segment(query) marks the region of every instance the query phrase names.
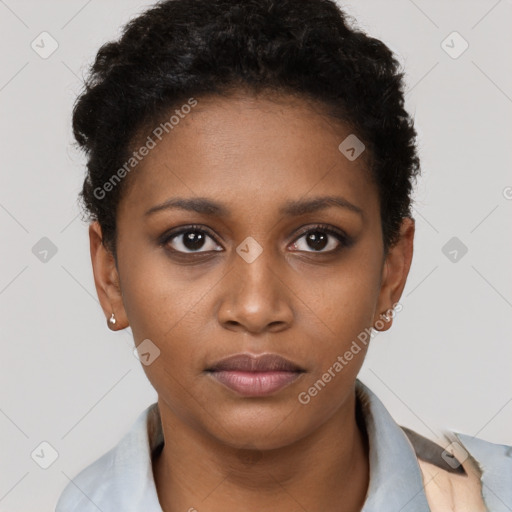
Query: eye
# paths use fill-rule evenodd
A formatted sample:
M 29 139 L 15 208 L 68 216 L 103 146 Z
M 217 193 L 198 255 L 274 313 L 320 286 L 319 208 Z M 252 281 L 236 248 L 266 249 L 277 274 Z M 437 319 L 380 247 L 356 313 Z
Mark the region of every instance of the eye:
M 216 242 L 213 236 L 207 231 L 205 229 L 198 226 L 186 226 L 163 236 L 160 244 L 169 247 L 174 251 L 185 254 L 202 253 L 212 251 L 221 251 L 223 250 Z
M 301 236 L 291 245 L 295 250 L 307 252 L 329 253 L 338 251 L 344 247 L 352 246 L 353 240 L 341 230 L 331 226 L 321 225 L 316 225 L 302 232 Z

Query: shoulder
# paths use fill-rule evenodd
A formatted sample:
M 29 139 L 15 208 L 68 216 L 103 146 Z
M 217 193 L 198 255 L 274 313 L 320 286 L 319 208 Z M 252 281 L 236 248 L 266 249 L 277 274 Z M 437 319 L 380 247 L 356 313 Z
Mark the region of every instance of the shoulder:
M 141 510 L 159 510 L 153 478 L 152 470 L 151 447 L 159 441 L 159 430 L 153 425 L 158 418 L 155 413 L 156 403 L 151 405 L 141 412 L 130 428 L 116 445 L 80 472 L 68 482 L 60 496 L 54 512 L 111 512 Z
M 455 432 L 445 431 L 435 440 L 428 439 L 402 426 L 415 451 L 424 481 L 425 493 L 433 511 L 441 510 L 449 504 L 465 507 L 471 507 L 476 512 L 481 510 L 504 511 L 510 510 L 512 506 L 512 446 L 494 443 L 475 437 Z
M 401 429 L 405 432 L 415 451 L 418 458 L 431 463 L 442 469 L 455 473 L 463 473 L 464 461 L 469 458 L 477 467 L 482 477 L 486 474 L 487 478 L 498 479 L 502 476 L 508 477 L 509 486 L 512 473 L 512 446 L 504 444 L 496 444 L 474 436 L 445 430 L 435 439 L 429 439 L 401 425 Z
M 501 467 L 504 469 L 512 470 L 512 446 L 504 444 L 496 444 L 477 437 L 455 432 L 454 434 L 459 442 L 478 460 L 483 467 L 484 470 L 490 470 L 493 468 Z
M 97 502 L 103 500 L 105 493 L 108 491 L 109 483 L 112 480 L 116 448 L 112 448 L 98 459 L 81 471 L 72 479 L 67 484 L 60 496 L 56 506 L 55 512 L 98 512 L 98 507 Z
M 469 457 L 476 461 L 481 472 L 482 492 L 486 503 L 490 510 L 498 512 L 512 510 L 512 446 L 504 444 L 497 444 L 475 437 L 459 433 L 454 433 L 458 441 L 464 448 L 467 452 Z

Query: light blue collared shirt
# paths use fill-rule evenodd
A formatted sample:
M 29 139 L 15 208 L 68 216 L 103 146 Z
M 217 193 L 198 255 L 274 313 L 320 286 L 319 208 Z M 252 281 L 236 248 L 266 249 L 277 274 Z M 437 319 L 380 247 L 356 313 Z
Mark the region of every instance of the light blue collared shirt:
M 117 445 L 79 473 L 63 490 L 56 507 L 56 512 L 162 512 L 157 493 L 152 470 L 152 453 L 164 442 L 157 401 L 145 409 Z M 423 485 L 422 475 L 414 448 L 402 429 L 393 419 L 383 404 L 369 388 L 357 378 L 356 383 L 356 395 L 366 427 L 369 443 L 370 482 L 362 512 L 430 512 Z M 482 494 L 489 512 L 512 512 L 512 447 L 492 443 L 460 434 L 455 434 L 463 446 L 479 463 L 483 471 L 482 480 Z

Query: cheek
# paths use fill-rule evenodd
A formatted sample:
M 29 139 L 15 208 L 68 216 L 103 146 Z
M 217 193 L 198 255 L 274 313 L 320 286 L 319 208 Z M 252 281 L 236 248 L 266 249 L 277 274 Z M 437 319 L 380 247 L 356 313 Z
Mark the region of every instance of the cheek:
M 183 394 L 182 386 L 185 381 L 190 380 L 199 364 L 197 360 L 197 346 L 202 339 L 196 335 L 197 327 L 203 321 L 197 317 L 197 306 L 204 294 L 204 287 L 193 286 L 189 279 L 185 279 L 186 272 L 179 273 L 165 262 L 165 258 L 132 253 L 129 263 L 119 270 L 122 277 L 123 302 L 133 335 L 135 345 L 150 353 L 150 364 L 142 364 L 143 370 L 157 392 L 168 389 L 179 395 Z
M 170 263 L 161 249 L 148 251 L 138 250 L 129 246 L 124 249 L 126 254 L 130 254 L 129 261 L 120 262 L 120 273 L 122 277 L 123 302 L 135 339 L 137 343 L 147 338 L 154 339 L 155 342 L 162 343 L 167 339 L 172 338 L 173 334 L 188 318 L 194 316 L 194 306 L 200 301 L 205 289 L 208 284 L 203 282 L 198 286 L 194 285 L 194 274 L 189 270 Z
M 295 291 L 308 307 L 302 310 L 310 317 L 303 325 L 310 326 L 310 336 L 314 332 L 321 333 L 325 342 L 324 347 L 329 348 L 321 352 L 331 358 L 333 350 L 343 351 L 344 347 L 372 325 L 375 308 L 378 298 L 380 287 L 380 265 L 377 257 L 364 251 L 357 251 L 345 259 L 335 270 L 331 269 L 322 273 L 316 272 L 312 279 L 303 280 L 295 285 Z
M 144 358 L 140 357 L 143 371 L 155 390 L 173 410 L 183 418 L 192 418 L 191 413 L 194 409 L 193 389 L 201 366 L 198 357 L 202 338 L 197 334 L 197 326 L 202 325 L 197 313 L 197 304 L 201 302 L 201 297 L 204 293 L 192 286 L 186 286 L 182 276 L 181 280 L 157 271 L 153 266 L 154 271 L 141 273 L 133 272 L 125 284 L 123 292 L 125 306 L 136 346 L 145 347 L 139 354 L 149 351 L 151 359 L 149 364 L 144 364 Z
M 379 254 L 362 246 L 360 251 L 356 251 L 344 260 L 335 273 L 317 280 L 317 286 L 304 285 L 302 291 L 309 300 L 308 304 L 314 304 L 314 322 L 308 321 L 303 323 L 309 331 L 307 338 L 315 341 L 316 350 L 311 350 L 309 358 L 312 364 L 311 372 L 304 381 L 297 395 L 297 400 L 313 417 L 324 418 L 335 411 L 343 397 L 347 395 L 363 364 L 373 333 L 371 326 L 380 286 L 380 273 Z
M 315 322 L 304 322 L 309 330 L 307 338 L 315 342 L 309 346 L 316 348 L 310 351 L 311 371 L 304 380 L 295 397 L 300 410 L 299 414 L 308 414 L 308 418 L 316 418 L 319 424 L 337 410 L 343 400 L 347 397 L 364 361 L 373 333 L 371 329 L 378 285 L 378 275 L 370 272 L 362 265 L 335 280 L 331 280 L 322 286 L 322 292 L 314 298 L 318 307 L 315 311 Z

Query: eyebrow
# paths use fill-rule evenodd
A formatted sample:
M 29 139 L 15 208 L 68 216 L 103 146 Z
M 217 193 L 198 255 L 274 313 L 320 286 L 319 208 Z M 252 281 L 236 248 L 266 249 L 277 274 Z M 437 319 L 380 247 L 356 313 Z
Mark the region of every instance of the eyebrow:
M 322 210 L 331 207 L 339 207 L 356 213 L 363 217 L 363 210 L 342 197 L 336 196 L 322 196 L 304 200 L 287 201 L 279 210 L 279 214 L 286 216 L 298 216 Z M 149 216 L 154 213 L 166 210 L 181 209 L 207 215 L 223 217 L 230 217 L 231 213 L 224 205 L 206 198 L 171 198 L 162 203 L 152 207 L 145 212 L 144 216 Z

